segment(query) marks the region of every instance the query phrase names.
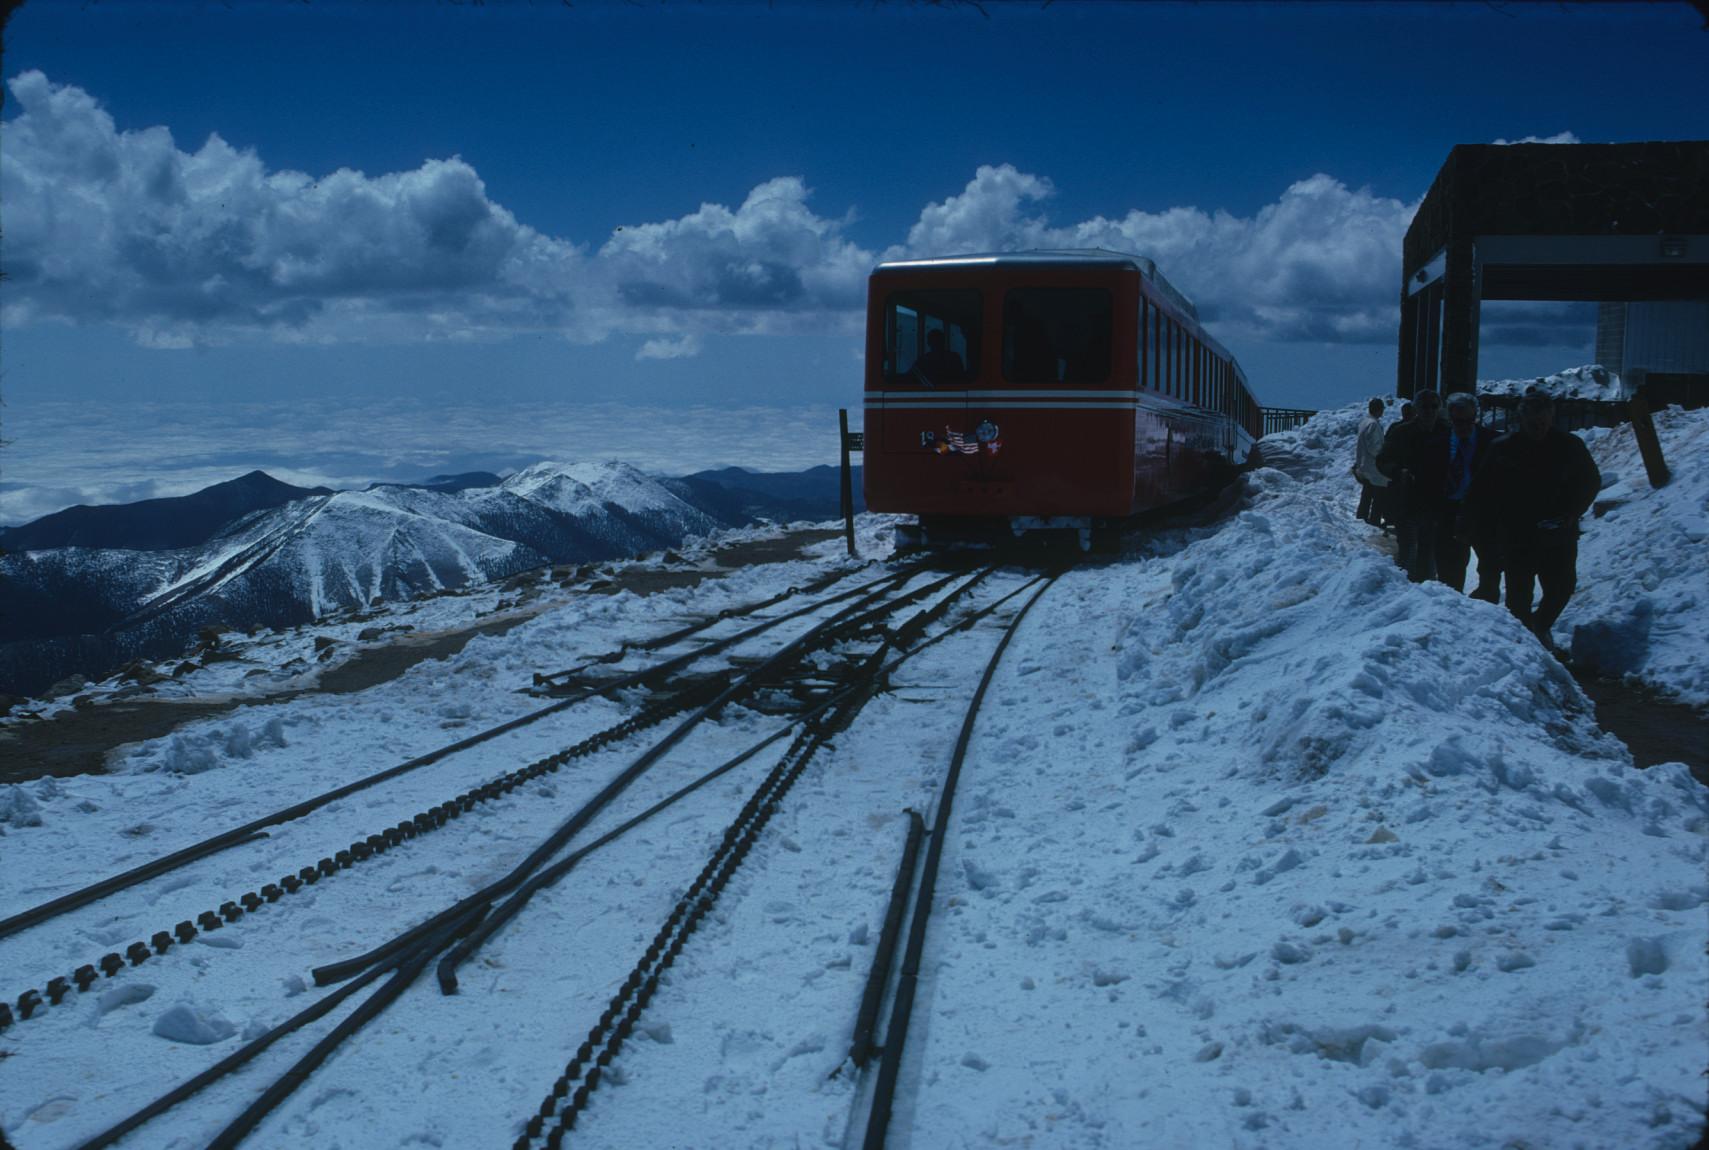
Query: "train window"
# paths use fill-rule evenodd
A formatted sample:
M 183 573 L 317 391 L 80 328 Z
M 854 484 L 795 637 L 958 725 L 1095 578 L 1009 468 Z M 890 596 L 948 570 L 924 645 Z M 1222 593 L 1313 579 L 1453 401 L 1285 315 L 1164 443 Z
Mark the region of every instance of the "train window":
M 1003 374 L 1008 381 L 1023 383 L 1096 383 L 1108 380 L 1111 359 L 1112 299 L 1109 290 L 1098 288 L 1016 288 L 1005 295 L 1003 339 Z
M 1151 329 L 1152 351 L 1152 389 L 1160 392 L 1163 388 L 1162 361 L 1162 312 L 1154 307 L 1151 312 L 1152 324 Z
M 928 386 L 963 384 L 978 376 L 982 305 L 980 292 L 968 290 L 917 290 L 891 293 L 886 302 L 884 374 L 892 381 Z
M 1140 303 L 1138 334 L 1138 353 L 1139 359 L 1137 376 L 1138 386 L 1143 389 L 1149 377 L 1149 366 L 1147 354 L 1147 348 L 1149 336 L 1149 304 L 1142 296 Z

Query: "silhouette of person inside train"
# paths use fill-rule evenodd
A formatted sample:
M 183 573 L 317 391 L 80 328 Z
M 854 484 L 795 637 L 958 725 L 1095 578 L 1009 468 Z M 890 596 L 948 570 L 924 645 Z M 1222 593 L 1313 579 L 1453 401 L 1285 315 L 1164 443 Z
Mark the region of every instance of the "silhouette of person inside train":
M 947 347 L 945 333 L 940 329 L 931 329 L 926 334 L 926 350 L 915 363 L 914 370 L 928 386 L 963 382 L 966 374 L 965 366 L 959 355 Z

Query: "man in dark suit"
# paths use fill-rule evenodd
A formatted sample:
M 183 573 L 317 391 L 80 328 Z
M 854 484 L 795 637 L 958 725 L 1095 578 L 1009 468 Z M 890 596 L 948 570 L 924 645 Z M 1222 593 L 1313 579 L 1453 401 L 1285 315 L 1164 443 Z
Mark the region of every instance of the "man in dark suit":
M 1527 390 L 1519 405 L 1520 429 L 1497 438 L 1476 474 L 1469 497 L 1473 511 L 1499 541 L 1507 584 L 1506 601 L 1510 611 L 1553 651 L 1552 628 L 1576 588 L 1578 521 L 1591 505 L 1601 486 L 1601 475 L 1582 440 L 1553 426 L 1554 404 L 1549 394 L 1533 387 Z M 1540 584 L 1542 601 L 1533 608 L 1533 591 Z

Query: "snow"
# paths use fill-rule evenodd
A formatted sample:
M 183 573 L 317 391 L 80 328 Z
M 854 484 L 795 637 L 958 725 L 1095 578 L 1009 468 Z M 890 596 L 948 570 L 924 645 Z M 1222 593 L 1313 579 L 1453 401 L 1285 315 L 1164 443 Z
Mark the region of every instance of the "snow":
M 1575 659 L 1617 675 L 1630 674 L 1657 690 L 1699 707 L 1709 706 L 1709 476 L 1699 462 L 1709 457 L 1709 411 L 1666 408 L 1653 414 L 1659 441 L 1672 476 L 1660 490 L 1651 488 L 1630 424 L 1582 431 L 1605 481 L 1581 540 L 1578 589 L 1556 626 L 1557 640 L 1569 645 Z
M 1403 578 L 1374 530 L 1353 520 L 1352 437 L 1361 409 L 1349 406 L 1272 440 L 1231 511 L 1156 532 L 1122 562 L 1072 569 L 1039 600 L 999 668 L 974 738 L 949 827 L 889 1144 L 900 1146 L 1691 1146 L 1705 1118 L 1709 793 L 1678 763 L 1638 771 L 1569 675 L 1504 609 Z M 973 682 L 999 633 L 990 621 L 907 662 L 857 722 L 814 760 L 671 970 L 571 1137 L 576 1147 L 858 1145 L 872 1080 L 846 1057 L 912 807 L 930 818 Z M 517 690 L 547 672 L 844 567 L 864 579 L 836 539 L 795 560 L 644 597 L 548 589 L 519 625 L 355 695 L 263 698 L 119 753 L 113 773 L 25 784 L 2 810 L 40 813 L 0 837 L 0 916 L 540 705 Z M 450 998 L 423 979 L 262 1123 L 247 1146 L 509 1145 L 776 755 L 781 744 L 586 859 L 483 948 Z M 646 745 L 643 734 L 251 915 L 0 1032 L 0 1127 L 23 1150 L 77 1145 L 323 995 L 306 971 L 361 951 L 501 873 Z M 1556 638 L 1619 651 L 1638 679 L 1689 700 L 1704 688 L 1705 489 L 1685 460 L 1702 457 L 1709 411 L 1657 415 L 1675 483 L 1650 490 L 1626 428 L 1587 434 L 1616 505 L 1584 523 L 1579 589 Z M 7 997 L 237 895 L 414 811 L 583 738 L 626 714 L 634 701 L 596 701 L 570 708 L 50 924 L 0 940 Z M 288 1041 L 121 1144 L 202 1146 L 319 1036 Z M 687 740 L 586 830 L 588 841 L 776 728 L 778 719 L 740 710 Z M 246 639 L 242 662 L 206 666 L 178 690 L 233 690 L 240 668 L 310 647 L 303 633 Z M 395 607 L 382 620 L 445 627 L 500 602 L 493 589 Z M 883 555 L 884 516 L 861 522 L 862 553 Z M 1002 571 L 976 597 L 988 603 L 1026 577 Z
M 1629 398 L 1620 377 L 1598 364 L 1567 369 L 1547 376 L 1497 380 L 1478 380 L 1477 389 L 1480 394 L 1521 395 L 1529 388 L 1535 387 L 1549 393 L 1557 399 L 1577 399 L 1601 401 L 1619 401 Z

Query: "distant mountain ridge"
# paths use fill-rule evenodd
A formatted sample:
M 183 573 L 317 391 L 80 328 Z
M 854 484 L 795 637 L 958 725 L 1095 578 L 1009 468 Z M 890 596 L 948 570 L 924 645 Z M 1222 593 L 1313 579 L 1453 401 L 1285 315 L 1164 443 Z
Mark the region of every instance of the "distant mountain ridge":
M 74 547 L 91 549 L 168 550 L 195 546 L 213 537 L 222 527 L 251 512 L 274 508 L 311 496 L 332 494 L 326 487 L 303 488 L 287 484 L 257 469 L 244 475 L 185 496 L 158 498 L 127 504 L 93 506 L 78 505 L 15 528 L 0 528 L 0 547 L 9 552 Z
M 760 521 L 830 518 L 837 514 L 837 476 L 831 468 L 784 477 L 728 469 L 675 479 L 655 479 L 624 463 L 537 464 L 502 480 L 484 473 L 436 478 L 420 485 L 378 485 L 359 491 L 293 488 L 258 472 L 180 499 L 65 511 L 6 533 L 0 564 L 0 693 L 36 693 L 73 672 L 98 677 L 131 658 L 175 655 L 200 627 L 294 626 L 337 611 L 477 584 L 550 563 L 603 561 L 680 545 L 685 538 Z M 128 547 L 55 542 L 87 538 L 121 539 Z M 181 509 L 191 521 L 176 528 L 161 517 Z M 193 536 L 201 537 L 180 546 L 149 546 Z M 222 508 L 233 513 L 223 523 L 209 524 Z

